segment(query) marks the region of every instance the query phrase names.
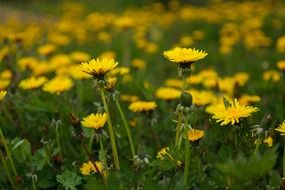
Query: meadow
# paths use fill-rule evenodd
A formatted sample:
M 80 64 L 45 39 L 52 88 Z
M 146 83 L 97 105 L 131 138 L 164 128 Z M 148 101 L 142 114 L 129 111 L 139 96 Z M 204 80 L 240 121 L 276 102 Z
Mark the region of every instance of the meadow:
M 194 4 L 175 0 L 159 2 L 103 1 L 94 2 L 90 1 L 31 1 L 26 3 L 7 1 L 0 2 L 0 189 L 9 190 L 63 189 L 68 190 L 85 189 L 148 190 L 165 189 L 169 190 L 194 189 L 262 189 L 266 190 L 285 189 L 285 2 L 276 0 L 242 1 L 211 0 Z

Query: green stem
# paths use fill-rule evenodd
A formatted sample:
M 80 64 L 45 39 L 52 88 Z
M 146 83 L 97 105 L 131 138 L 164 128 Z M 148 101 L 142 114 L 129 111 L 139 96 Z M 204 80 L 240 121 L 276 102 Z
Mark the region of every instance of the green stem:
M 13 178 L 12 178 L 9 170 L 7 166 L 7 164 L 3 155 L 1 151 L 0 152 L 0 156 L 2 164 L 6 174 L 7 174 L 8 180 L 10 181 L 11 185 L 13 188 L 14 189 L 16 189 L 16 187 L 14 183 Z
M 82 140 L 82 145 L 85 151 L 89 158 L 89 159 L 93 165 L 96 171 L 100 177 L 101 179 L 104 183 L 105 185 L 105 181 L 103 176 L 96 164 L 96 163 L 91 154 L 88 150 L 84 142 Z
M 175 147 L 177 147 L 177 145 L 179 150 L 180 149 L 180 145 L 179 147 L 178 144 L 179 142 L 181 129 L 182 121 L 182 112 L 180 111 L 178 111 L 178 121 L 176 129 L 176 134 L 175 143 Z
M 36 190 L 35 181 L 34 177 L 32 177 L 32 184 L 33 190 Z
M 18 176 L 14 163 L 14 162 L 11 156 L 9 149 L 7 145 L 6 140 L 4 136 L 1 127 L 0 130 L 0 138 L 2 139 L 5 150 L 10 162 L 11 166 L 12 166 L 12 170 L 13 170 L 15 176 Z
M 184 130 L 185 140 L 185 160 L 184 177 L 184 187 L 185 185 L 185 188 L 188 183 L 189 172 L 190 164 L 190 144 L 188 138 L 188 120 L 187 113 L 185 117 L 184 116 L 185 122 Z
M 284 144 L 283 157 L 283 178 L 285 178 L 285 146 Z
M 126 132 L 128 137 L 129 143 L 131 148 L 132 158 L 134 158 L 135 154 L 135 150 L 132 138 L 130 131 L 129 126 L 127 122 L 123 111 L 122 110 L 121 106 L 118 100 L 118 98 L 116 98 L 115 102 L 121 117 L 123 121 Z
M 183 77 L 182 89 L 182 93 L 184 93 L 187 87 L 187 78 L 185 77 Z
M 55 133 L 56 131 L 56 140 L 57 146 L 59 149 L 59 154 L 62 158 L 62 149 L 60 141 L 60 135 L 59 126 L 60 125 L 56 124 Z
M 106 152 L 103 145 L 102 140 L 102 139 L 103 138 L 99 137 L 100 148 L 103 153 L 103 157 L 101 158 L 104 160 L 102 160 L 104 167 L 105 165 L 106 171 L 107 169 L 107 163 Z
M 179 109 L 178 112 L 178 121 L 176 129 L 176 135 L 175 142 L 175 146 L 179 148 L 177 149 L 180 150 L 180 147 L 181 143 L 179 143 L 179 142 L 181 135 L 181 133 L 182 119 L 183 115 L 182 113 Z M 187 78 L 185 77 L 183 77 L 183 82 L 181 90 L 181 93 L 182 95 L 187 87 Z
M 108 121 L 107 119 L 108 124 L 108 128 L 110 137 L 111 144 L 113 155 L 114 162 L 116 170 L 119 170 L 120 168 L 119 160 L 117 150 L 115 139 L 112 123 L 110 117 L 109 110 L 107 105 L 106 98 L 104 93 L 104 89 L 102 88 L 100 88 L 100 93 L 103 103 L 106 114 L 107 112 Z

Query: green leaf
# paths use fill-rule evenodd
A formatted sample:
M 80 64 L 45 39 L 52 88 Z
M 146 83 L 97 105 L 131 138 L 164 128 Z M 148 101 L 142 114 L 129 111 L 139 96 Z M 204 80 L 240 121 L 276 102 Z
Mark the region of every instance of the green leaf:
M 258 154 L 254 154 L 247 158 L 247 157 L 240 155 L 234 160 L 233 159 L 229 159 L 228 161 L 224 163 L 220 163 L 216 164 L 216 167 L 226 176 L 229 177 L 238 184 L 244 184 L 250 181 L 258 179 L 258 178 L 267 174 L 271 171 L 276 161 L 277 156 L 275 152 L 275 150 L 269 150 L 262 155 Z M 226 181 L 226 177 L 225 178 Z
M 57 175 L 56 177 L 57 181 L 58 182 L 67 190 L 76 190 L 76 186 L 81 184 L 81 180 L 82 178 L 75 173 L 68 170 L 65 170 L 61 175 Z
M 47 155 L 45 150 L 44 149 L 40 149 L 36 151 L 35 155 L 33 155 L 31 161 L 32 159 L 31 165 L 35 167 L 36 167 L 37 170 L 42 170 L 42 169 L 48 161 L 49 157 L 48 159 L 48 155 Z
M 20 163 L 21 163 L 25 162 L 27 158 L 30 158 L 32 154 L 31 153 L 31 145 L 29 141 L 25 139 L 21 139 L 21 140 L 18 138 L 16 138 L 12 140 L 13 147 L 11 149 L 11 153 L 16 160 Z

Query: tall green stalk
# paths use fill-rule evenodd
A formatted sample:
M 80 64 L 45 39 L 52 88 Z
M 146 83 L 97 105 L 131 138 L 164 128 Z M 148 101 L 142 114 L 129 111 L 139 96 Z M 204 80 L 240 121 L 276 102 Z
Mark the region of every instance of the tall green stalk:
M 100 88 L 100 93 L 103 103 L 104 108 L 106 113 L 107 113 L 108 118 L 107 123 L 108 123 L 108 127 L 110 138 L 112 150 L 114 162 L 116 170 L 118 170 L 120 169 L 119 158 L 118 156 L 116 144 L 115 137 L 112 124 L 110 117 L 108 106 L 106 100 L 106 98 L 104 92 L 104 88 Z
M 115 100 L 117 108 L 123 121 L 124 125 L 128 138 L 131 150 L 132 156 L 133 159 L 135 155 L 135 150 L 132 137 L 130 131 L 129 126 L 125 117 L 124 112 L 123 112 L 120 104 L 118 100 L 118 98 L 115 99 Z
M 7 174 L 8 180 L 10 181 L 11 185 L 14 190 L 16 189 L 16 186 L 15 185 L 9 169 L 6 162 L 4 157 L 1 151 L 0 152 L 0 158 L 4 169 L 6 174 Z
M 285 178 L 285 144 L 284 144 L 283 157 L 283 178 Z
M 183 118 L 183 114 L 181 110 L 180 111 L 178 107 L 178 120 L 176 130 L 175 145 L 179 150 L 180 148 L 181 143 L 179 143 L 179 142 L 181 135 L 182 122 Z M 187 78 L 185 77 L 183 77 L 183 82 L 181 90 L 181 94 L 183 94 L 185 91 L 187 87 Z
M 188 120 L 187 113 L 184 119 L 185 119 L 184 133 L 185 137 L 185 160 L 184 177 L 184 185 L 185 187 L 188 183 L 189 174 L 190 164 L 190 144 L 188 138 Z
M 6 140 L 4 136 L 1 127 L 0 129 L 0 139 L 2 139 L 3 144 L 7 155 L 9 159 L 13 172 L 15 176 L 18 176 L 17 171 L 15 167 L 14 162 L 11 156 L 9 149 L 7 145 Z

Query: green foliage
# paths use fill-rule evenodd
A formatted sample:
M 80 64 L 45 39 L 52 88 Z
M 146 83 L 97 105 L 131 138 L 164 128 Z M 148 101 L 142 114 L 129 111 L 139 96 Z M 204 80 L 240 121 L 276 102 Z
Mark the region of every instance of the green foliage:
M 57 182 L 58 182 L 67 190 L 74 190 L 78 189 L 75 187 L 81 184 L 81 182 L 82 178 L 75 173 L 68 170 L 65 170 L 61 175 L 57 175 L 56 178 Z
M 19 138 L 16 138 L 11 141 L 12 149 L 11 147 L 11 152 L 14 158 L 20 163 L 26 162 L 30 158 L 32 154 L 31 149 L 31 145 L 29 141 L 25 139 L 20 140 Z
M 272 169 L 275 164 L 277 156 L 275 149 L 274 149 L 266 151 L 262 154 L 259 153 L 253 154 L 248 157 L 245 156 L 240 154 L 236 159 L 230 159 L 227 161 L 223 163 L 217 163 L 216 166 L 219 171 L 223 174 L 223 178 L 227 181 L 228 185 L 235 187 L 239 186 L 240 187 L 246 186 L 253 183 L 260 178 L 261 178 L 268 174 Z

